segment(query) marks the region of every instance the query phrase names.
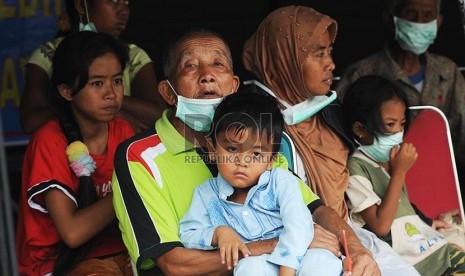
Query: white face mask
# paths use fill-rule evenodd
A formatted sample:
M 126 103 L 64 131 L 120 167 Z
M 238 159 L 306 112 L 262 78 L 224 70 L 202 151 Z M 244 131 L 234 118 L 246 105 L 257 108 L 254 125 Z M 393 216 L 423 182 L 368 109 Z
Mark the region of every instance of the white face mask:
M 407 51 L 413 52 L 417 55 L 423 54 L 434 41 L 436 37 L 437 33 L 437 19 L 431 21 L 427 23 L 419 23 L 408 21 L 398 17 L 394 16 L 395 32 L 395 38 L 398 42 L 401 48 Z
M 252 83 L 258 86 L 266 92 L 277 99 L 286 109 L 280 111 L 283 115 L 284 121 L 289 125 L 294 125 L 299 123 L 309 118 L 314 115 L 337 98 L 336 92 L 332 90 L 326 95 L 320 96 L 314 96 L 302 102 L 292 106 L 283 100 L 279 99 L 271 90 L 261 83 L 255 80 L 251 80 L 247 81 L 244 81 L 244 86 Z
M 91 31 L 97 33 L 97 31 L 95 25 L 91 22 L 88 23 L 84 25 L 81 21 L 79 24 L 79 31 Z
M 404 132 L 402 131 L 394 134 L 384 134 L 374 138 L 374 141 L 372 145 L 361 145 L 356 139 L 356 143 L 360 145 L 358 149 L 369 156 L 373 159 L 378 162 L 386 162 L 390 160 L 390 152 L 392 148 L 401 144 L 403 140 L 403 136 Z
M 188 98 L 178 95 L 168 80 L 167 81 L 168 85 L 169 85 L 177 97 L 176 112 L 175 116 L 178 118 L 191 128 L 196 131 L 201 132 L 208 132 L 210 129 L 214 115 L 215 109 L 218 105 L 223 99 L 223 97 L 212 99 L 196 99 Z

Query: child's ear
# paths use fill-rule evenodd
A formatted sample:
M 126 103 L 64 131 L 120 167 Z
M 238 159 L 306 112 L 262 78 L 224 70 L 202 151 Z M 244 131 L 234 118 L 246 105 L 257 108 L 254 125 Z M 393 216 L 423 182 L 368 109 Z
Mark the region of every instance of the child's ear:
M 59 93 L 62 97 L 68 101 L 72 101 L 72 93 L 70 88 L 65 84 L 59 84 L 58 86 L 57 84 L 57 88 L 59 92 Z
M 358 121 L 356 121 L 356 122 L 352 124 L 352 132 L 355 134 L 353 135 L 359 139 L 361 138 L 359 137 L 363 135 L 363 128 L 362 124 Z
M 216 162 L 216 148 L 214 147 L 212 139 L 209 137 L 207 137 L 207 141 L 208 155 L 210 161 Z
M 364 126 L 358 121 L 357 121 L 353 123 L 352 127 L 352 131 L 354 135 L 359 141 L 365 136 L 368 134 Z

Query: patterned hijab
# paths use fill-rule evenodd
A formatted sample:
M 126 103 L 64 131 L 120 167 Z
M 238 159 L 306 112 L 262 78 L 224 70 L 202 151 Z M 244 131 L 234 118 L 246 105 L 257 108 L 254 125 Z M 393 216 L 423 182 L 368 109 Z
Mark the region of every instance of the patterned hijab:
M 292 105 L 297 104 L 313 96 L 306 88 L 303 75 L 303 64 L 311 49 L 321 34 L 328 30 L 332 42 L 334 42 L 337 31 L 337 24 L 335 20 L 308 7 L 292 5 L 277 9 L 269 14 L 262 22 L 255 33 L 245 42 L 243 53 L 243 62 L 246 69 L 251 72 L 266 86 L 274 92 L 277 97 Z M 347 187 L 349 174 L 346 166 L 348 154 L 348 149 L 338 135 L 318 116 L 314 116 L 296 125 L 285 125 L 286 130 L 291 136 L 302 159 L 309 185 L 312 189 L 323 201 L 326 205 L 336 210 L 341 217 L 347 219 L 347 207 L 344 200 L 344 192 Z

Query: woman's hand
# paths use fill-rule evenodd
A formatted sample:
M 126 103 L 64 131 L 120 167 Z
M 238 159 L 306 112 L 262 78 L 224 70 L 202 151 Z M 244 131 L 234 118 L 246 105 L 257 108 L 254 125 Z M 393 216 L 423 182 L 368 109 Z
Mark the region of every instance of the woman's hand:
M 443 220 L 441 219 L 434 219 L 432 222 L 432 228 L 436 230 L 440 228 L 442 228 L 447 229 L 451 227 L 451 225 Z

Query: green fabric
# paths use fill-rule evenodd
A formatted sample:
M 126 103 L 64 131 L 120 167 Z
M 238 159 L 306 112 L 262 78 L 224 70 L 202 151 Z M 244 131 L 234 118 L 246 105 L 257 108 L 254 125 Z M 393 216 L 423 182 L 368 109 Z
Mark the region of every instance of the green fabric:
M 374 167 L 366 161 L 358 158 L 350 158 L 348 162 L 348 166 L 351 176 L 356 175 L 362 176 L 368 179 L 371 183 L 374 191 L 379 198 L 383 199 L 389 185 L 390 177 L 387 175 L 382 167 Z M 400 196 L 399 205 L 395 218 L 397 218 L 408 215 L 417 215 L 414 209 L 410 203 L 406 189 L 404 184 L 402 191 Z
M 374 191 L 379 198 L 383 199 L 389 185 L 390 178 L 386 173 L 383 168 L 379 166 L 377 167 L 366 160 L 356 157 L 351 157 L 348 162 L 348 166 L 351 176 L 361 176 L 367 178 L 371 183 Z M 449 246 L 443 246 L 425 259 L 414 265 L 415 269 L 423 276 L 429 275 L 433 276 L 440 275 L 450 266 L 450 261 L 447 256 L 449 256 Z M 416 215 L 416 213 L 410 202 L 404 184 L 400 197 L 398 209 L 395 218 L 398 218 L 410 215 Z M 392 240 L 390 232 L 386 237 L 380 237 L 391 245 L 392 245 Z
M 444 246 L 437 250 L 431 255 L 420 262 L 414 265 L 415 269 L 423 276 L 435 276 L 443 274 L 451 265 L 449 257 L 450 255 L 449 246 Z
M 465 275 L 465 252 L 461 251 L 454 247 L 450 245 L 449 247 L 450 257 L 451 267 L 443 274 L 446 275 Z

